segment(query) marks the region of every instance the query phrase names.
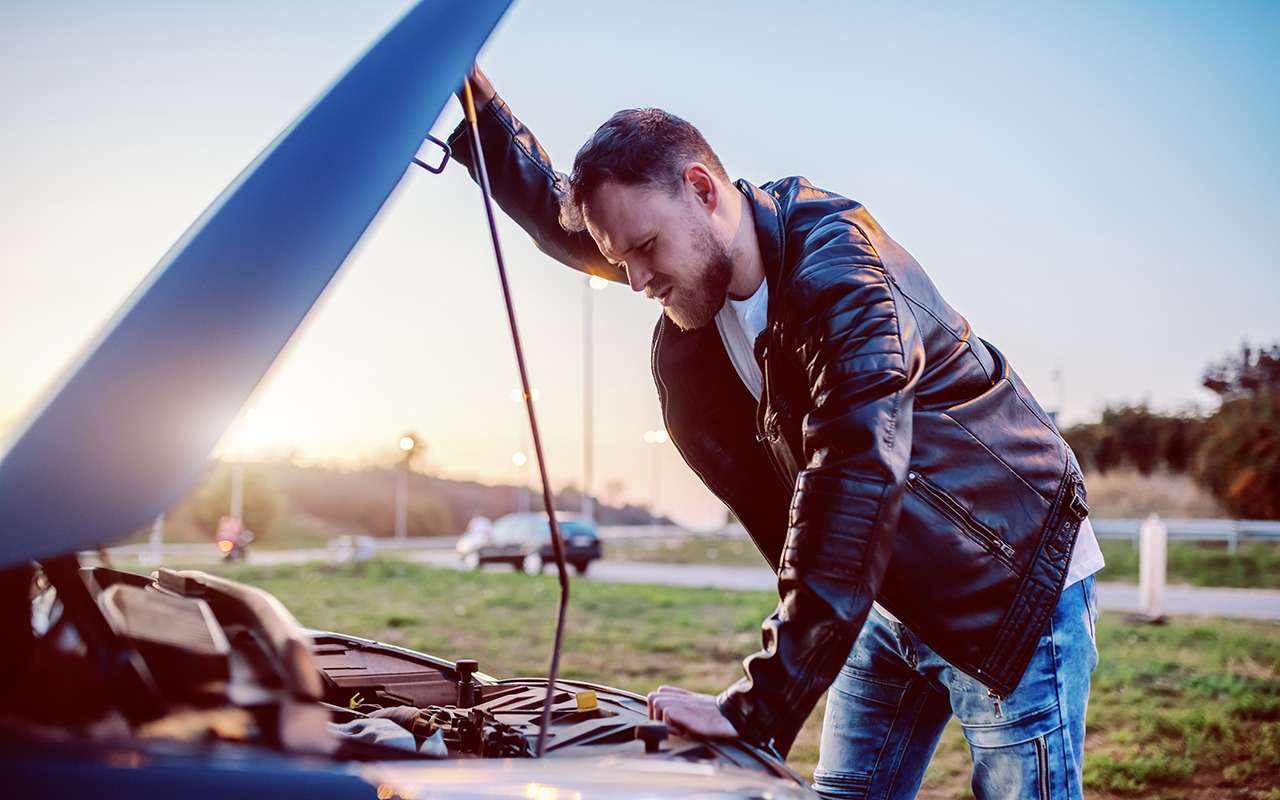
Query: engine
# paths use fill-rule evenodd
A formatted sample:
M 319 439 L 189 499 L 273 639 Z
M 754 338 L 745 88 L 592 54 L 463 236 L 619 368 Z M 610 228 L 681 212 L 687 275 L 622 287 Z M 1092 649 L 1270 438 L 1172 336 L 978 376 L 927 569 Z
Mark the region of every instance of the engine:
M 33 610 L 45 634 L 33 639 L 20 686 L 35 687 L 52 679 L 57 692 L 23 692 L 10 700 L 9 711 L 40 725 L 94 730 L 115 741 L 125 729 L 138 739 L 243 744 L 282 752 L 314 754 L 345 761 L 531 758 L 537 751 L 548 683 L 540 678 L 497 679 L 480 671 L 475 660 L 454 661 L 346 634 L 303 630 L 275 597 L 262 590 L 203 572 L 160 569 L 152 578 L 100 567 L 62 578 L 63 598 L 47 588 L 34 593 Z M 796 779 L 776 753 L 733 740 L 701 740 L 674 733 L 648 719 L 645 698 L 626 691 L 578 681 L 558 680 L 554 689 L 544 759 L 596 756 L 672 760 L 733 766 L 781 778 Z M 92 623 L 100 625 L 96 635 L 85 639 Z

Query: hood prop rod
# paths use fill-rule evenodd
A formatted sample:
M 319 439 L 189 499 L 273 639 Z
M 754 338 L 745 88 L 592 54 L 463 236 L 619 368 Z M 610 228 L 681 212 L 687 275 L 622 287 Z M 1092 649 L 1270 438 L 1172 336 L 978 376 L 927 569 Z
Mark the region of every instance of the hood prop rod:
M 556 625 L 548 674 L 546 695 L 541 716 L 536 752 L 537 758 L 544 755 L 548 738 L 569 595 L 569 581 L 562 538 L 559 529 L 534 406 L 532 393 L 494 214 L 489 180 L 480 138 L 470 79 L 463 80 L 463 106 L 470 134 L 471 147 L 476 168 L 476 177 L 481 191 L 521 382 L 522 391 L 539 471 L 544 505 L 548 515 L 551 538 L 559 579 L 560 591 Z

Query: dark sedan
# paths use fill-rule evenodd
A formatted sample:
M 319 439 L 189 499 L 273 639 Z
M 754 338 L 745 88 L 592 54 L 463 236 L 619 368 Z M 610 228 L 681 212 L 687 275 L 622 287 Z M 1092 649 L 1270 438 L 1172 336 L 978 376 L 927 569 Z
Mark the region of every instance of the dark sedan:
M 491 530 L 474 532 L 463 536 L 456 546 L 465 566 L 476 570 L 486 563 L 501 563 L 510 564 L 530 575 L 541 574 L 546 563 L 554 563 L 554 551 L 551 543 L 549 523 L 545 513 L 524 512 L 506 515 L 495 522 Z M 571 515 L 558 513 L 557 517 L 565 549 L 566 560 L 580 575 L 587 571 L 591 562 L 602 557 L 602 547 L 594 522 Z

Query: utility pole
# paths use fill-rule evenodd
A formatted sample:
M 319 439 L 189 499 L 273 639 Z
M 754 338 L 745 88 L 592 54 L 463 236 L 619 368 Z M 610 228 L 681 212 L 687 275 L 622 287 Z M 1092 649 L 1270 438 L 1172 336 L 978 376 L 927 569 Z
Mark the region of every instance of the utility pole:
M 584 364 L 583 385 L 583 479 L 581 515 L 588 521 L 594 521 L 594 500 L 592 495 L 594 463 L 594 377 L 593 316 L 594 294 L 607 287 L 608 281 L 598 276 L 591 276 L 584 282 L 583 329 L 583 360 Z
M 1050 377 L 1054 382 L 1056 390 L 1056 408 L 1048 412 L 1051 420 L 1057 428 L 1062 426 L 1061 420 L 1065 402 L 1065 394 L 1063 369 L 1059 366 L 1050 371 Z
M 244 494 L 244 465 L 241 461 L 231 464 L 231 479 L 229 515 L 243 526 Z
M 643 439 L 645 443 L 653 446 L 651 501 L 651 513 L 656 516 L 660 487 L 660 458 L 661 450 L 659 446 L 666 443 L 669 437 L 666 429 L 657 429 L 644 432 Z
M 417 438 L 411 434 L 405 434 L 399 440 L 399 448 L 403 455 L 397 470 L 397 476 L 395 506 L 395 538 L 402 539 L 407 538 L 407 521 L 410 463 L 418 446 Z
M 530 508 L 529 469 L 529 462 L 523 443 L 521 449 L 512 454 L 512 463 L 516 468 L 516 483 L 518 484 L 516 510 L 520 512 L 528 512 Z
M 531 490 L 533 464 L 527 455 L 530 449 L 526 443 L 526 431 L 522 424 L 520 431 L 519 449 L 512 455 L 512 463 L 517 469 L 517 479 L 521 485 L 518 511 L 527 513 L 531 507 Z M 523 404 L 525 400 L 523 391 L 519 388 L 513 388 L 510 392 L 511 402 Z M 540 399 L 540 393 L 537 387 L 531 387 L 530 392 L 530 400 L 536 404 Z

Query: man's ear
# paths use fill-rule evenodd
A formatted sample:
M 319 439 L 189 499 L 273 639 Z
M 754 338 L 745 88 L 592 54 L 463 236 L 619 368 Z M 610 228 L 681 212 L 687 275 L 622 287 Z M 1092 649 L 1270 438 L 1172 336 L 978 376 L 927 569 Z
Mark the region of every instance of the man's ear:
M 718 187 L 709 170 L 701 162 L 691 162 L 685 168 L 683 176 L 692 189 L 696 200 L 701 205 L 710 213 L 715 211 L 719 200 Z

